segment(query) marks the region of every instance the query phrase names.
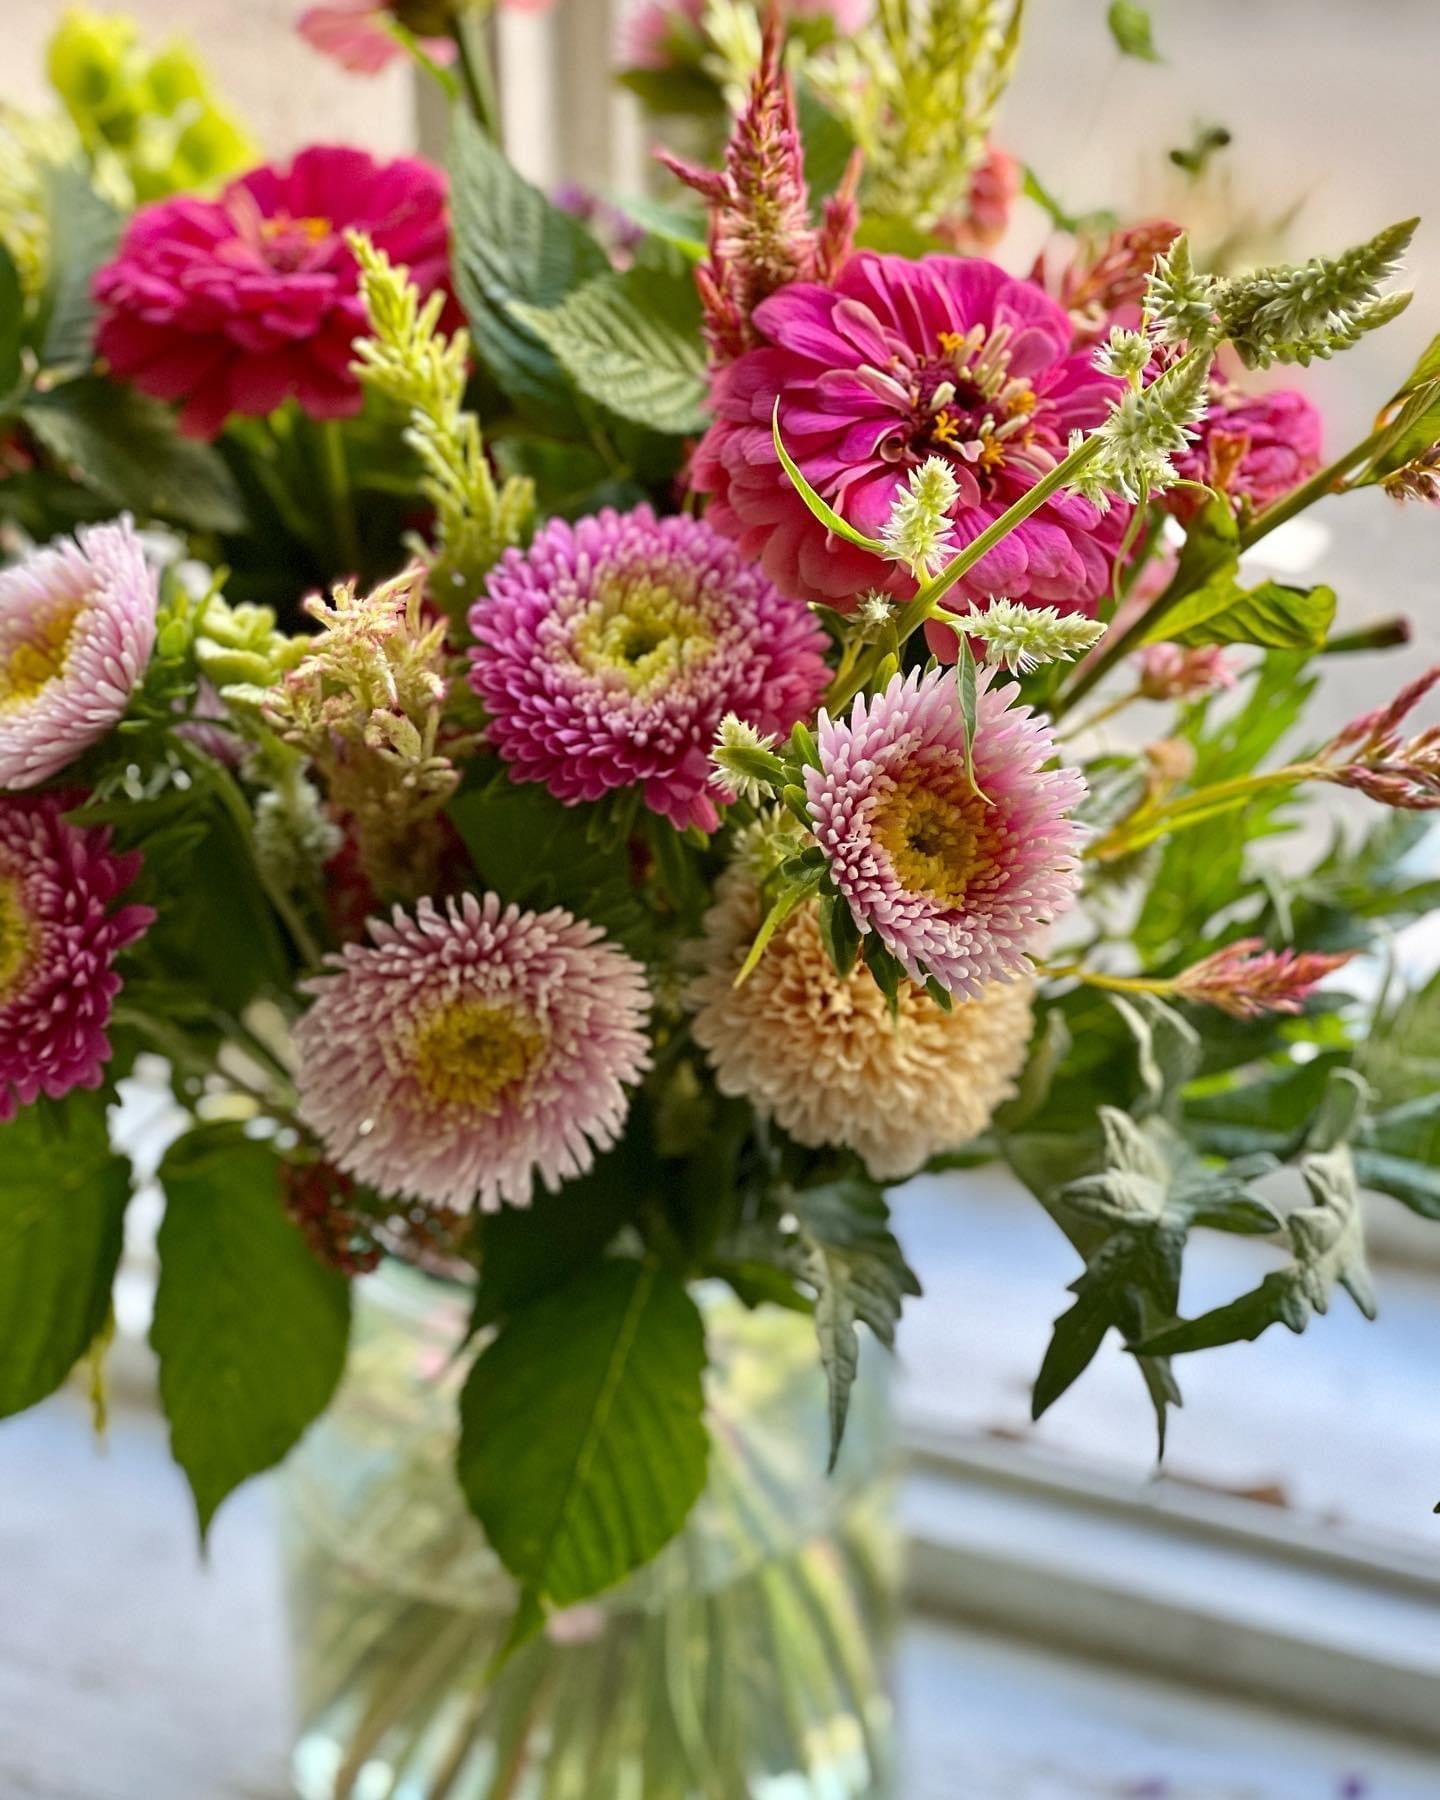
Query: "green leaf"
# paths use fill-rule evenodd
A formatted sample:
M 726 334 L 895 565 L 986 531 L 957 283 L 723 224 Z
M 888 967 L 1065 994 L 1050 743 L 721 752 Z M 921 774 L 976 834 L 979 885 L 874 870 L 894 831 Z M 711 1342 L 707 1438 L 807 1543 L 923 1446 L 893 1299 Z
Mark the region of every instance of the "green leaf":
M 826 880 L 825 868 L 811 866 L 796 876 L 783 882 L 758 929 L 748 952 L 735 977 L 734 985 L 738 987 L 753 973 L 776 931 Z
M 847 126 L 817 94 L 812 86 L 802 75 L 795 87 L 797 121 L 802 142 L 805 174 L 813 212 L 819 217 L 825 199 L 839 186 L 855 148 L 855 140 Z
M 207 1127 L 183 1136 L 166 1155 L 159 1174 L 167 1205 L 158 1236 L 160 1270 L 151 1340 L 160 1362 L 160 1391 L 174 1456 L 192 1487 L 202 1539 L 220 1503 L 243 1481 L 279 1462 L 329 1402 L 343 1369 L 349 1326 L 349 1290 L 343 1277 L 317 1260 L 282 1210 L 275 1150 L 228 1127 Z
M 512 301 L 510 315 L 529 327 L 550 350 L 580 391 L 621 417 L 655 430 L 681 436 L 702 429 L 706 421 L 707 382 L 698 303 L 689 276 L 678 282 L 652 269 L 634 268 L 622 274 L 611 271 L 584 284 L 553 309 Z
M 58 1387 L 104 1326 L 110 1310 L 112 1285 L 122 1246 L 124 1213 L 131 1189 L 130 1165 L 109 1147 L 104 1100 L 99 1094 L 76 1092 L 60 1107 L 44 1101 L 23 1108 L 11 1122 L 0 1127 L 0 1370 L 0 1418 L 27 1409 Z
M 25 333 L 25 300 L 18 270 L 4 242 L 0 240 L 0 410 L 4 410 L 21 385 L 22 377 L 22 350 Z
M 1233 568 L 1224 569 L 1158 621 L 1143 641 L 1173 641 L 1189 646 L 1238 643 L 1283 650 L 1313 650 L 1322 647 L 1334 619 L 1337 601 L 1334 589 L 1321 584 L 1305 590 L 1267 580 L 1250 589 L 1242 588 Z
M 1171 1116 L 1178 1107 L 1180 1092 L 1200 1068 L 1201 1050 L 1199 1035 L 1190 1022 L 1156 995 L 1141 993 L 1129 996 L 1114 993 L 1108 997 L 1135 1039 L 1142 1094 L 1135 1116 L 1152 1112 Z
M 1157 64 L 1163 60 L 1154 46 L 1151 19 L 1148 10 L 1130 0 L 1114 0 L 1107 11 L 1107 23 L 1114 42 L 1123 55 Z
M 1440 1089 L 1376 1115 L 1364 1124 L 1355 1138 L 1354 1155 L 1357 1177 L 1363 1186 L 1384 1192 L 1401 1201 L 1422 1217 L 1440 1219 Z
M 142 522 L 157 519 L 199 531 L 238 533 L 246 524 L 239 493 L 223 460 L 211 446 L 180 437 L 171 409 L 145 395 L 97 376 L 84 376 L 32 395 L 21 409 L 21 417 L 52 456 L 72 469 L 77 479 L 115 506 L 134 512 Z
M 1300 1166 L 1312 1203 L 1289 1214 L 1285 1221 L 1293 1258 L 1290 1266 L 1267 1275 L 1258 1288 L 1213 1311 L 1150 1335 L 1138 1347 L 1144 1355 L 1172 1356 L 1257 1337 L 1278 1322 L 1297 1334 L 1304 1331 L 1314 1313 L 1326 1313 L 1334 1286 L 1343 1286 L 1366 1318 L 1376 1317 L 1376 1301 L 1365 1252 L 1362 1209 L 1351 1152 L 1345 1143 L 1305 1157 Z M 1332 1074 L 1330 1088 L 1338 1123 L 1352 1110 L 1356 1078 L 1346 1069 Z
M 828 1385 L 830 1430 L 830 1469 L 834 1469 L 841 1447 L 850 1398 L 859 1363 L 858 1323 L 864 1323 L 887 1349 L 892 1349 L 905 1295 L 919 1296 L 921 1289 L 889 1227 L 889 1211 L 880 1189 L 858 1175 L 787 1193 L 796 1224 L 790 1243 L 790 1267 L 815 1290 L 815 1324 Z
M 574 406 L 569 380 L 551 349 L 515 313 L 516 306 L 553 310 L 584 283 L 611 268 L 602 247 L 578 221 L 553 206 L 539 190 L 527 182 L 463 110 L 457 108 L 452 156 L 452 204 L 456 282 L 477 350 L 505 392 L 548 415 L 573 416 Z
M 96 192 L 83 170 L 76 164 L 47 166 L 43 172 L 49 241 L 47 286 L 40 311 L 44 321 L 40 358 L 44 370 L 86 366 L 91 362 L 95 309 L 92 292 L 95 273 L 114 256 L 122 223 L 120 212 Z
M 702 261 L 706 254 L 706 221 L 703 213 L 667 203 L 646 195 L 629 194 L 615 197 L 611 202 L 619 212 L 654 238 L 672 247 L 691 263 Z
M 849 904 L 843 897 L 827 893 L 820 896 L 819 921 L 822 943 L 837 974 L 843 979 L 854 970 L 862 941 Z
M 659 1167 L 645 1154 L 632 1127 L 615 1148 L 600 1156 L 588 1174 L 565 1183 L 557 1193 L 539 1190 L 526 1208 L 506 1207 L 477 1223 L 479 1279 L 471 1321 L 474 1329 L 492 1324 L 560 1287 L 601 1256 L 623 1225 L 634 1218 L 659 1178 Z
M 785 473 L 813 516 L 831 532 L 849 543 L 878 555 L 885 555 L 885 546 L 877 540 L 865 536 L 850 525 L 820 496 L 788 453 L 782 441 L 779 421 L 780 399 L 777 395 L 772 414 L 772 440 L 778 458 Z
M 653 1557 L 679 1531 L 704 1486 L 708 1446 L 703 1416 L 704 1331 L 698 1310 L 681 1283 L 656 1265 L 615 1259 L 598 1263 L 560 1289 L 512 1312 L 496 1338 L 477 1358 L 462 1393 L 458 1473 L 467 1498 L 495 1551 L 534 1605 L 565 1608 L 612 1586 Z
M 963 719 L 965 737 L 964 750 L 964 769 L 967 782 L 974 794 L 988 805 L 989 801 L 977 784 L 974 767 L 974 752 L 978 723 L 978 702 L 976 665 L 967 635 L 957 629 L 956 687 Z

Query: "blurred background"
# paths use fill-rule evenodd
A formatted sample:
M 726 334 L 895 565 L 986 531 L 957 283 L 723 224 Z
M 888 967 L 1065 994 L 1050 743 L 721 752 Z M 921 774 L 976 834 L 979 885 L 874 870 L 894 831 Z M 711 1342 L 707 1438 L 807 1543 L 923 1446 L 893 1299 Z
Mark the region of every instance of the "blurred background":
M 952 1800 L 1237 1800 L 1436 1796 L 1440 1791 L 1440 1529 L 1435 1377 L 1440 1365 L 1440 1239 L 1379 1198 L 1371 1226 L 1383 1317 L 1372 1328 L 1347 1309 L 1315 1323 L 1303 1347 L 1283 1332 L 1199 1360 L 1159 1479 L 1147 1404 L 1116 1351 L 1037 1428 L 1028 1424 L 1027 1389 L 1073 1261 L 1040 1210 L 990 1173 L 918 1181 L 900 1199 L 900 1223 L 928 1291 L 901 1345 L 916 1609 L 900 1658 L 911 1796 Z M 1409 262 L 1418 300 L 1400 321 L 1332 364 L 1293 373 L 1325 413 L 1332 454 L 1358 435 L 1440 325 L 1440 191 L 1433 144 L 1440 8 L 1428 0 L 1162 0 L 1151 7 L 1160 64 L 1120 58 L 1106 29 L 1104 0 L 1030 0 L 1020 64 L 995 135 L 1069 211 L 1171 216 L 1242 260 L 1341 247 L 1400 217 L 1427 213 Z M 276 1800 L 288 1791 L 285 1650 L 269 1509 L 262 1484 L 226 1506 L 202 1566 L 180 1477 L 167 1463 L 143 1342 L 149 1278 L 142 1232 L 132 1249 L 109 1439 L 96 1450 L 82 1397 L 68 1393 L 0 1429 L 0 1800 Z M 404 65 L 361 81 L 317 55 L 294 33 L 298 0 L 128 0 L 148 33 L 187 35 L 268 155 L 317 139 L 440 152 L 440 121 Z M 634 98 L 606 85 L 622 0 L 559 0 L 545 13 L 502 11 L 495 44 L 508 146 L 532 179 L 635 193 L 647 183 L 649 128 Z M 1375 490 L 1324 505 L 1267 541 L 1256 572 L 1328 580 L 1340 591 L 1342 627 L 1401 612 L 1415 627 L 1409 650 L 1334 659 L 1313 721 L 1318 736 L 1440 657 L 1440 521 L 1423 507 L 1400 511 Z M 4 0 L 3 102 L 44 106 L 43 48 L 63 9 L 53 0 Z M 1254 1279 L 1254 1246 L 1228 1238 L 1191 1254 L 1184 1310 L 1197 1311 Z M 1025 269 L 1048 228 L 1040 208 L 1021 200 L 998 260 Z M 1435 920 L 1406 933 L 1395 954 L 1417 976 L 1440 966 Z M 1193 178 L 1171 160 L 1218 126 L 1231 141 Z M 137 1093 L 126 1124 L 143 1153 L 162 1101 Z

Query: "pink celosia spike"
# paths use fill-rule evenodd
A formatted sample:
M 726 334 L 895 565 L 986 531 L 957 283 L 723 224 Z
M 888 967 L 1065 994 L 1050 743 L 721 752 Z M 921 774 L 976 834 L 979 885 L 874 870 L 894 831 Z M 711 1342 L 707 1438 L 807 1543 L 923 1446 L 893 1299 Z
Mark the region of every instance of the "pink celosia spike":
M 1265 950 L 1262 938 L 1245 938 L 1231 944 L 1183 972 L 1175 981 L 1175 991 L 1185 998 L 1210 1004 L 1238 1019 L 1251 1020 L 1269 1013 L 1298 1014 L 1318 982 L 1350 961 L 1352 952 L 1329 953 Z

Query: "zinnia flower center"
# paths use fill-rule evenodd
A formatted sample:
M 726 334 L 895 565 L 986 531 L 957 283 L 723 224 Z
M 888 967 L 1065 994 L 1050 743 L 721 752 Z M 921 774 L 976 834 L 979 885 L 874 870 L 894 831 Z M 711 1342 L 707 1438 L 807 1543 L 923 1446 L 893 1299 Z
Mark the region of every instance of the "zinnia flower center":
M 573 644 L 576 660 L 591 673 L 619 678 L 634 692 L 665 685 L 688 664 L 704 659 L 714 645 L 698 607 L 670 587 L 648 576 L 625 574 L 603 581 L 598 595 L 581 616 L 574 631 Z
M 544 1048 L 544 1035 L 535 1024 L 512 1011 L 479 998 L 464 998 L 442 1005 L 421 1024 L 412 1047 L 414 1075 L 429 1102 L 458 1107 L 475 1114 L 494 1115 L 534 1067 Z
M 4 1004 L 18 990 L 30 960 L 36 934 L 24 906 L 21 885 L 17 878 L 0 876 L 0 1005 Z
M 914 422 L 908 444 L 896 446 L 898 456 L 908 451 L 921 457 L 939 448 L 972 467 L 979 477 L 996 474 L 1015 450 L 1030 448 L 1035 436 L 1034 416 L 1040 403 L 1030 383 L 1009 373 L 1011 326 L 1002 323 L 989 332 L 980 323 L 963 333 L 946 331 L 938 334 L 935 357 L 918 365 L 914 380 Z
M 47 613 L 31 620 L 29 634 L 0 653 L 0 712 L 33 699 L 63 674 L 70 645 L 81 608 L 77 602 L 54 608 Z
M 989 874 L 995 864 L 986 847 L 986 803 L 970 787 L 961 769 L 953 774 L 929 766 L 907 769 L 877 807 L 871 824 L 875 840 L 885 851 L 906 891 L 926 895 L 947 907 L 961 908 L 978 880 Z

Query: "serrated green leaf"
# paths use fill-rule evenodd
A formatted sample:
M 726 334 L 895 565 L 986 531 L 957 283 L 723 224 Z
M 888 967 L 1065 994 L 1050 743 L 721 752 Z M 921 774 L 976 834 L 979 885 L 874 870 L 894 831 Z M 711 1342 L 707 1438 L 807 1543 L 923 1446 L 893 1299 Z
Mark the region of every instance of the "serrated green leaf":
M 1140 993 L 1133 995 L 1112 994 L 1108 997 L 1135 1039 L 1142 1090 L 1141 1101 L 1137 1103 L 1137 1117 L 1149 1112 L 1172 1114 L 1178 1107 L 1180 1092 L 1199 1069 L 1202 1051 L 1198 1033 L 1186 1018 L 1156 995 Z
M 246 523 L 239 492 L 223 460 L 211 446 L 181 437 L 169 408 L 143 394 L 97 376 L 84 376 L 31 395 L 20 411 L 22 418 L 51 455 L 70 469 L 77 480 L 115 506 L 134 512 L 141 521 L 159 520 L 199 531 L 237 533 Z
M 110 1309 L 112 1285 L 122 1246 L 124 1213 L 131 1189 L 130 1165 L 109 1148 L 104 1101 L 98 1093 L 76 1092 L 61 1107 L 43 1101 L 24 1108 L 0 1130 L 0 1376 L 0 1418 L 27 1409 L 58 1387 L 104 1326 Z
M 1113 40 L 1123 55 L 1157 64 L 1163 60 L 1154 46 L 1152 22 L 1148 10 L 1130 0 L 1114 0 L 1107 11 L 1107 23 Z
M 1279 650 L 1311 650 L 1321 648 L 1334 620 L 1337 601 L 1334 590 L 1322 584 L 1305 590 L 1267 580 L 1247 590 L 1240 584 L 1233 568 L 1223 570 L 1161 618 L 1146 636 L 1144 642 L 1171 641 L 1190 646 L 1217 644 L 1247 644 Z
M 633 1127 L 614 1148 L 600 1156 L 587 1174 L 565 1183 L 556 1193 L 538 1189 L 527 1208 L 506 1207 L 478 1222 L 476 1233 L 479 1278 L 471 1320 L 472 1329 L 490 1325 L 566 1284 L 588 1264 L 598 1260 L 624 1224 L 633 1220 L 661 1178 L 658 1166 L 647 1156 Z
M 497 1555 L 535 1602 L 547 1607 L 567 1607 L 609 1588 L 654 1556 L 680 1529 L 704 1486 L 708 1446 L 703 1417 L 704 1331 L 696 1305 L 676 1278 L 652 1264 L 615 1259 L 594 1265 L 562 1288 L 512 1313 L 498 1335 L 477 1359 L 462 1392 L 458 1473 L 468 1500 Z
M 510 304 L 510 313 L 545 343 L 580 391 L 621 417 L 655 430 L 681 436 L 702 429 L 706 421 L 707 384 L 698 305 L 689 277 L 678 282 L 650 269 L 634 268 L 622 274 L 611 271 L 585 283 L 552 309 L 516 301 Z
M 603 248 L 577 220 L 557 208 L 517 170 L 462 109 L 457 109 L 451 159 L 455 278 L 477 351 L 507 394 L 532 405 L 549 419 L 573 417 L 574 405 L 569 379 L 550 348 L 514 313 L 517 305 L 553 310 L 584 283 L 611 268 Z
M 77 164 L 48 166 L 42 171 L 49 238 L 47 287 L 40 306 L 43 325 L 40 360 L 44 370 L 85 367 L 91 362 L 95 312 L 92 290 L 95 274 L 113 256 L 123 224 L 118 210 L 95 191 L 88 177 Z
M 150 1339 L 159 1359 L 161 1400 L 169 1424 L 172 1453 L 189 1480 L 203 1539 L 218 1506 L 241 1482 L 279 1462 L 329 1402 L 344 1366 L 349 1324 L 349 1288 L 342 1276 L 319 1262 L 281 1208 L 278 1161 L 273 1149 L 226 1127 L 207 1127 L 181 1137 L 166 1155 L 159 1172 L 167 1206 L 157 1239 L 160 1270 Z
M 880 1189 L 857 1175 L 788 1193 L 795 1224 L 792 1267 L 815 1291 L 815 1324 L 829 1392 L 830 1468 L 834 1468 L 840 1452 L 860 1351 L 856 1325 L 863 1322 L 886 1348 L 892 1350 L 904 1297 L 920 1295 L 920 1285 L 889 1228 L 889 1212 Z
M 651 236 L 679 251 L 686 261 L 693 263 L 703 260 L 706 254 L 706 221 L 703 213 L 667 203 L 646 195 L 627 194 L 613 197 L 611 204 L 623 215 Z

